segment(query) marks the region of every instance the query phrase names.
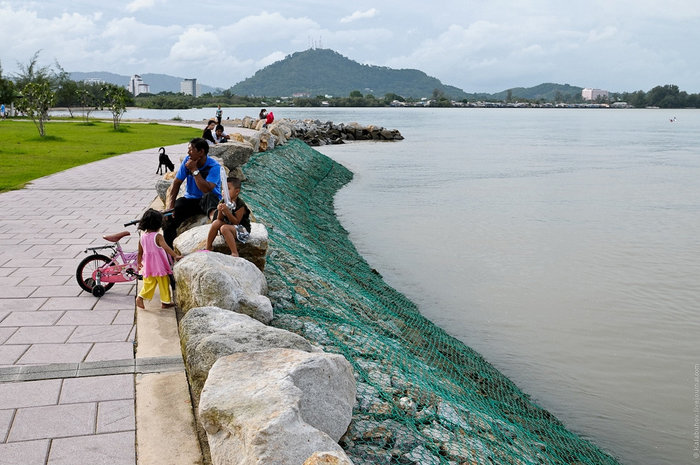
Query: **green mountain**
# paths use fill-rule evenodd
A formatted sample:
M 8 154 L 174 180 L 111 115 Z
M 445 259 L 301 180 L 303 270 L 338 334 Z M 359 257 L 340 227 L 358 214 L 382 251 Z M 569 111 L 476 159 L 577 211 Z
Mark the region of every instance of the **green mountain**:
M 577 96 L 581 96 L 581 92 L 583 88 L 566 84 L 544 83 L 542 84 L 528 88 L 519 87 L 506 90 L 493 94 L 489 97 L 496 100 L 506 100 L 509 90 L 513 98 L 523 98 L 533 100 L 537 100 L 542 99 L 546 101 L 554 101 L 569 96 L 573 97 Z
M 161 74 L 146 73 L 140 75 L 143 81 L 150 86 L 151 93 L 156 94 L 163 92 L 167 92 L 180 93 L 180 83 L 184 78 Z M 70 77 L 72 80 L 81 81 L 88 79 L 99 79 L 105 82 L 114 84 L 126 87 L 129 83 L 131 76 L 126 76 L 108 72 L 71 72 Z M 202 94 L 207 93 L 217 94 L 221 92 L 221 89 L 215 88 L 204 84 L 200 84 Z
M 238 83 L 231 88 L 231 92 L 237 95 L 252 96 L 291 96 L 298 93 L 306 93 L 313 97 L 320 95 L 331 95 L 337 97 L 345 97 L 355 90 L 380 97 L 388 93 L 393 93 L 406 97 L 420 98 L 432 96 L 435 88 L 454 100 L 466 98 L 467 94 L 457 87 L 445 85 L 437 79 L 415 69 L 397 69 L 361 64 L 351 60 L 330 49 L 310 49 L 302 52 L 297 52 L 256 72 L 253 76 Z

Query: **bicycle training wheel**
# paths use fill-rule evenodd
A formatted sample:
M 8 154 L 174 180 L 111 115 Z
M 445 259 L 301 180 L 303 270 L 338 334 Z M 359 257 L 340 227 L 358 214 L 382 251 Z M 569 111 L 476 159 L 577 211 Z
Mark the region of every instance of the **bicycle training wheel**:
M 111 262 L 111 259 L 104 255 L 94 254 L 96 255 L 91 255 L 83 259 L 78 266 L 76 272 L 76 278 L 79 285 L 82 289 L 91 294 L 96 284 L 95 280 L 93 278 L 94 271 L 103 266 Z M 101 283 L 105 291 L 111 288 L 116 283 Z

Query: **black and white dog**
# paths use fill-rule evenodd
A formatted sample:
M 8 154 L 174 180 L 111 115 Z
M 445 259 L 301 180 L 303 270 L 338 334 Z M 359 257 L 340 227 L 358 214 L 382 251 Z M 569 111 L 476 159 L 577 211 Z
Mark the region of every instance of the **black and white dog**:
M 158 170 L 155 172 L 158 174 L 164 174 L 163 169 L 167 174 L 168 170 L 174 171 L 174 165 L 167 154 L 165 152 L 165 148 L 160 146 L 159 153 L 159 163 Z

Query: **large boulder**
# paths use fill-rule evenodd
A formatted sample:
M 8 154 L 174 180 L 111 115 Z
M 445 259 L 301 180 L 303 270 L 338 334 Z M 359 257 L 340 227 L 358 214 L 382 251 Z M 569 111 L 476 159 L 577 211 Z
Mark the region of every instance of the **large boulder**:
M 186 256 L 175 265 L 173 270 L 176 283 L 176 299 L 179 309 L 183 314 L 196 307 L 214 306 L 248 315 L 265 324 L 269 323 L 273 317 L 273 311 L 269 298 L 264 295 L 267 291 L 267 285 L 264 275 L 254 264 L 243 258 L 207 252 L 197 252 Z
M 221 160 L 222 164 L 231 171 L 245 164 L 250 158 L 253 152 L 254 148 L 252 144 L 248 142 L 240 142 L 236 140 L 231 140 L 231 141 L 214 145 L 209 148 L 209 155 Z
M 263 224 L 252 222 L 250 235 L 246 243 L 238 243 L 237 246 L 239 256 L 251 262 L 262 271 L 264 270 L 267 248 L 268 250 L 268 234 L 267 229 Z M 205 248 L 208 234 L 211 227 L 209 224 L 193 227 L 183 232 L 175 239 L 173 244 L 175 251 L 182 255 L 186 255 Z M 222 235 L 217 235 L 213 243 L 213 251 L 229 255 L 230 251 Z
M 190 310 L 181 320 L 179 325 L 181 346 L 187 368 L 187 372 L 196 406 L 210 369 L 219 357 L 241 352 L 248 352 L 265 350 L 273 348 L 287 348 L 309 352 L 318 350 L 304 338 L 294 333 L 262 324 L 249 316 L 216 307 L 198 307 Z
M 350 424 L 355 395 L 355 382 L 350 363 L 340 355 L 317 352 L 311 353 L 289 349 L 271 349 L 264 351 L 234 354 L 218 359 L 211 369 L 200 398 L 199 411 L 200 421 L 207 434 L 213 464 L 278 465 L 300 465 L 315 452 L 326 451 L 345 455 L 337 442 Z

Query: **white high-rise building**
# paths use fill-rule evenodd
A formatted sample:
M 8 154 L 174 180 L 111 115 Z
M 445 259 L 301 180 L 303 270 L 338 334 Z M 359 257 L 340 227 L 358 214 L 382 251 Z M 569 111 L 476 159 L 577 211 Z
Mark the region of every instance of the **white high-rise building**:
M 128 87 L 128 90 L 133 94 L 131 95 L 136 96 L 142 93 L 150 93 L 150 86 L 144 83 L 140 75 L 133 75 L 130 80 Z
M 198 94 L 198 87 L 196 77 L 191 79 L 185 79 L 180 83 L 181 93 L 187 95 L 191 95 L 197 98 Z
M 584 88 L 581 93 L 584 100 L 591 101 L 596 101 L 599 97 L 603 99 L 608 99 L 610 93 L 606 90 L 588 88 Z

